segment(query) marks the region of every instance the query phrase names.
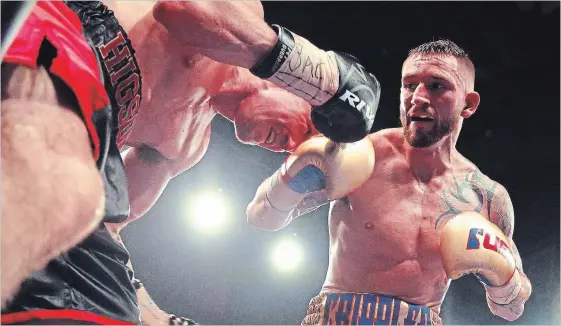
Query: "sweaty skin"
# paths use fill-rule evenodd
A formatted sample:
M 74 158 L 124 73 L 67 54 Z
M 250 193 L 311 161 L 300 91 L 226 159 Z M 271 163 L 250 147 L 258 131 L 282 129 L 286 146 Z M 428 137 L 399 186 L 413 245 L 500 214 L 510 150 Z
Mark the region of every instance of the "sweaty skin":
M 172 178 L 189 169 L 199 162 L 207 150 L 210 139 L 211 128 L 210 123 L 217 113 L 234 122 L 237 136 L 241 142 L 258 145 L 273 151 L 291 151 L 315 132 L 310 119 L 311 107 L 307 102 L 270 83 L 253 76 L 247 69 L 223 64 L 202 55 L 198 49 L 185 46 L 185 41 L 181 45 L 161 23 L 155 20 L 153 11 L 155 2 L 136 1 L 132 2 L 105 2 L 114 13 L 131 40 L 142 76 L 142 102 L 134 119 L 132 130 L 124 144 L 130 147 L 122 153 L 126 171 L 130 204 L 130 216 L 121 224 L 105 223 L 120 244 L 119 231 L 126 225 L 144 215 L 154 204 Z M 152 324 L 169 324 L 166 313 L 155 307 L 143 289 L 136 292 L 140 304 L 142 322 Z M 263 14 L 261 5 L 257 2 L 238 2 L 232 6 L 262 19 Z M 248 55 L 249 60 L 239 57 L 248 67 L 256 61 L 256 56 Z M 196 36 L 196 27 L 182 26 Z M 152 318 L 154 309 L 158 311 L 158 318 Z M 263 22 L 264 27 L 271 29 Z M 130 260 L 128 266 L 132 269 Z
M 131 203 L 131 216 L 120 228 L 147 212 L 158 198 L 170 179 L 194 166 L 203 156 L 207 149 L 210 138 L 210 123 L 217 112 L 235 123 L 237 138 L 244 143 L 256 144 L 274 151 L 292 150 L 314 132 L 309 115 L 311 107 L 307 102 L 266 81 L 253 76 L 247 69 L 219 63 L 180 43 L 170 35 L 166 28 L 154 19 L 152 11 L 155 2 L 107 2 L 108 7 L 113 11 L 131 39 L 142 75 L 142 103 L 135 118 L 132 131 L 125 144 L 131 147 L 123 154 L 129 186 L 129 196 Z M 248 1 L 247 10 L 263 15 L 261 5 Z
M 453 216 L 466 211 L 475 211 L 496 224 L 508 239 L 522 282 L 521 294 L 509 305 L 499 305 L 487 300 L 491 312 L 508 320 L 514 320 L 522 314 L 524 304 L 531 293 L 531 283 L 523 273 L 520 256 L 512 239 L 514 228 L 514 215 L 512 203 L 505 188 L 485 175 L 472 163 L 457 151 L 456 145 L 463 121 L 476 111 L 480 100 L 479 94 L 473 91 L 473 75 L 469 67 L 453 56 L 433 55 L 413 55 L 403 64 L 400 104 L 400 117 L 402 128 L 388 129 L 369 135 L 375 151 L 375 170 L 367 181 L 346 196 L 331 203 L 329 218 L 330 245 L 328 271 L 321 293 L 353 292 L 358 293 L 373 293 L 398 298 L 410 303 L 424 305 L 438 313 L 450 283 L 440 257 L 440 234 L 443 227 Z M 259 228 L 274 230 L 287 216 L 253 216 L 249 221 Z M 301 202 L 290 214 L 301 211 L 305 203 Z
M 367 183 L 345 198 L 332 203 L 329 220 L 330 242 L 330 260 L 326 280 L 322 291 L 333 292 L 366 292 L 398 297 L 408 302 L 423 304 L 438 312 L 449 285 L 439 255 L 439 233 L 441 228 L 453 214 L 452 210 L 475 210 L 488 217 L 497 183 L 484 176 L 473 164 L 457 152 L 452 154 L 449 169 L 425 183 L 418 180 L 411 171 L 404 152 L 405 142 L 401 129 L 390 129 L 370 136 L 375 148 L 376 156 L 375 172 Z

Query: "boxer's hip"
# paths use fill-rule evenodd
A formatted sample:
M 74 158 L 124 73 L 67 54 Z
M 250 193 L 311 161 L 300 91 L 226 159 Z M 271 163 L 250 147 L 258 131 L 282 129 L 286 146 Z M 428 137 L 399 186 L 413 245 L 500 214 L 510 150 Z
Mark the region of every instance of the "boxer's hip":
M 23 282 L 20 289 L 2 311 L 2 325 L 14 322 L 39 322 L 46 318 L 59 320 L 54 324 L 60 324 L 60 320 L 78 320 L 82 317 L 86 318 L 83 322 L 94 324 L 106 324 L 106 320 L 112 320 L 130 324 L 139 324 L 140 312 L 136 296 L 136 292 L 131 282 L 132 272 L 125 263 L 128 259 L 128 254 L 125 249 L 115 242 L 103 224 L 98 229 L 81 243 L 62 255 L 52 260 L 43 270 L 35 272 Z M 85 316 L 86 311 L 89 315 Z
M 411 304 L 398 299 L 375 294 L 361 293 L 323 293 L 311 299 L 308 308 L 306 316 L 302 322 L 302 325 L 371 325 L 375 324 L 394 325 L 441 325 L 441 318 L 434 312 L 426 306 Z

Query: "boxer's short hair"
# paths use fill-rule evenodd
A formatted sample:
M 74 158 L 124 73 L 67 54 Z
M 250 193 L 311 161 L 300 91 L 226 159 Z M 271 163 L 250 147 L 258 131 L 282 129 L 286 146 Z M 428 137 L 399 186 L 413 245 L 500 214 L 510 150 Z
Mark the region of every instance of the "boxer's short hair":
M 453 56 L 457 58 L 464 64 L 465 64 L 472 79 L 473 82 L 475 78 L 475 68 L 473 63 L 470 57 L 466 51 L 462 48 L 452 41 L 447 39 L 440 39 L 438 40 L 424 43 L 414 48 L 409 51 L 407 59 L 417 55 L 421 56 L 432 55 L 441 55 L 445 56 L 448 55 Z

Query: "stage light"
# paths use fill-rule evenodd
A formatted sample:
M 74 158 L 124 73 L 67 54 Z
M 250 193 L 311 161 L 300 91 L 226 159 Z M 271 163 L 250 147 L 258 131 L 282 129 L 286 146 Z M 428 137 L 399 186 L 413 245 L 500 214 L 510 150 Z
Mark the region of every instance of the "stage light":
M 294 239 L 283 239 L 273 248 L 272 255 L 272 260 L 275 266 L 279 271 L 283 272 L 287 272 L 294 271 L 299 265 L 303 259 L 303 251 L 301 245 Z
M 210 234 L 217 234 L 224 230 L 229 222 L 230 212 L 228 200 L 220 189 L 213 191 L 207 191 L 191 197 L 188 201 L 189 217 L 194 228 L 201 233 Z

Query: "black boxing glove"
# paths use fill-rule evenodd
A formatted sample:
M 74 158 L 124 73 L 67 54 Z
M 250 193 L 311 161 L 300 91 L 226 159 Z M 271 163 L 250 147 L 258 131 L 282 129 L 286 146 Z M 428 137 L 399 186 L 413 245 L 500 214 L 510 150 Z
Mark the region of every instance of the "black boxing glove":
M 360 140 L 370 133 L 378 106 L 380 97 L 380 85 L 374 75 L 366 71 L 357 59 L 347 54 L 321 50 L 305 39 L 277 25 L 273 25 L 278 34 L 278 40 L 272 51 L 255 66 L 250 71 L 257 76 L 267 80 L 308 101 L 312 106 L 312 120 L 317 130 L 332 140 L 338 142 L 354 142 Z
M 363 66 L 353 57 L 347 54 L 329 51 L 328 55 L 334 55 L 339 71 L 339 88 L 333 97 L 325 103 L 319 106 L 314 106 L 311 115 L 312 121 L 318 131 L 335 142 L 355 142 L 363 138 L 370 133 L 378 107 L 380 96 L 380 85 L 375 76 L 365 70 Z

